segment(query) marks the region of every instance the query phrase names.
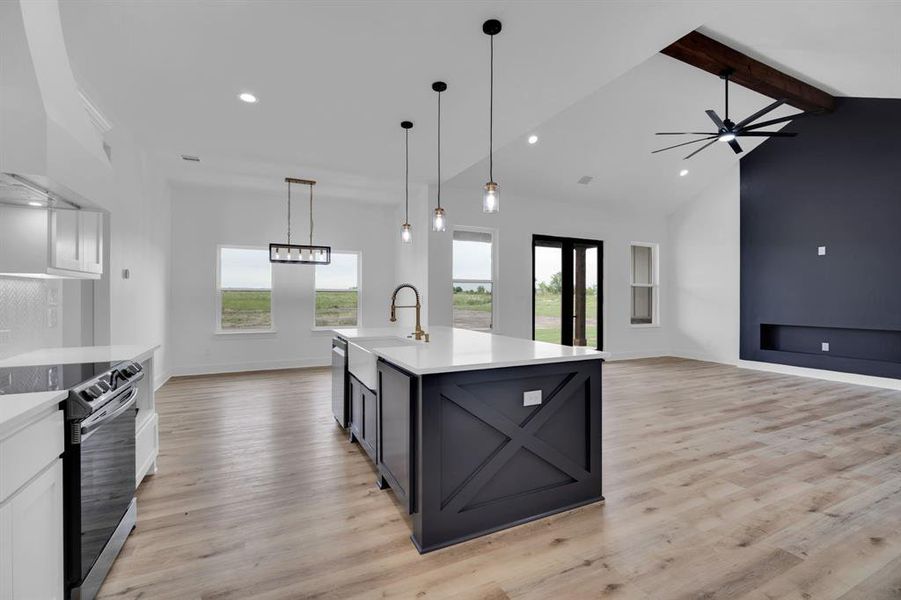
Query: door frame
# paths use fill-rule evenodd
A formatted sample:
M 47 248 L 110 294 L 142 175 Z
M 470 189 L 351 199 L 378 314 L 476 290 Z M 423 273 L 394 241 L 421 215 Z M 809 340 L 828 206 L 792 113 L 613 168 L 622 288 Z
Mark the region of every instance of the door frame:
M 572 297 L 574 284 L 573 279 L 573 250 L 576 245 L 596 245 L 598 250 L 597 265 L 597 292 L 598 296 L 596 322 L 597 320 L 597 350 L 604 350 L 604 278 L 604 241 L 581 238 L 555 236 L 540 234 L 533 234 L 531 251 L 532 257 L 532 339 L 535 340 L 535 309 L 536 305 L 535 290 L 535 248 L 544 241 L 550 245 L 559 244 L 561 248 L 562 290 L 563 297 Z M 571 302 L 562 302 L 561 311 L 561 344 L 572 346 L 573 330 L 573 307 Z M 569 339 L 569 344 L 563 341 Z

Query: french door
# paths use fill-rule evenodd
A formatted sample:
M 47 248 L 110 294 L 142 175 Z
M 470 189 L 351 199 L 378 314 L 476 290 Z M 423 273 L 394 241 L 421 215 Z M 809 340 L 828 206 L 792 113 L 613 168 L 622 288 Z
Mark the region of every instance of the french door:
M 580 346 L 603 349 L 603 301 L 602 292 L 603 270 L 603 241 L 538 235 L 533 236 L 533 339 L 571 346 Z

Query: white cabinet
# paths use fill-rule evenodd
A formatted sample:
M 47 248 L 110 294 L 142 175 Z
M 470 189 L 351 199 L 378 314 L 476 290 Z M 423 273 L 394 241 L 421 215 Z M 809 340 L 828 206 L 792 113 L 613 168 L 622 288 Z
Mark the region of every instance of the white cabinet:
M 51 270 L 56 270 L 87 274 L 102 274 L 103 238 L 103 213 L 89 211 L 49 210 L 49 266 Z
M 63 491 L 62 460 L 58 458 L 41 473 L 0 506 L 0 600 L 20 600 L 31 599 L 62 600 L 64 592 L 63 551 Z
M 0 205 L 0 275 L 98 279 L 103 272 L 103 213 L 90 210 L 36 209 L 4 205 Z
M 83 259 L 80 229 L 81 218 L 78 211 L 70 210 L 49 210 L 49 260 L 51 268 L 73 271 L 82 271 Z

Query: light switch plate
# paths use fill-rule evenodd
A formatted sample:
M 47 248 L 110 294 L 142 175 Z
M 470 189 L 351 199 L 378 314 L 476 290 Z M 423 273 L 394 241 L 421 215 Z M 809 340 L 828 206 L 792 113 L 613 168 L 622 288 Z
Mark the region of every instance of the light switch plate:
M 818 246 L 818 256 L 825 256 L 826 254 L 826 246 Z
M 527 391 L 523 393 L 523 406 L 531 406 L 540 405 L 542 402 L 542 390 L 535 390 L 533 391 Z
M 824 352 L 829 352 L 830 350 L 830 346 L 829 342 L 822 342 L 821 345 L 821 350 Z

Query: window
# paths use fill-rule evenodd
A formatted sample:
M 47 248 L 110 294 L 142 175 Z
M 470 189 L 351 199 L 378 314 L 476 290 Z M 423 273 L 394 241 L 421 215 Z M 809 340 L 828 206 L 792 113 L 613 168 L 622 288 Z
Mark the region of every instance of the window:
M 658 312 L 658 279 L 657 256 L 658 245 L 654 244 L 632 243 L 631 248 L 631 325 L 656 325 Z
M 271 295 L 271 266 L 267 249 L 243 247 L 220 247 L 218 258 L 218 330 L 228 332 L 272 330 Z
M 493 233 L 482 230 L 466 230 L 458 229 L 453 231 L 453 327 L 485 331 L 491 330 L 493 326 Z
M 359 283 L 360 255 L 356 252 L 342 252 L 332 251 L 330 265 L 315 265 L 315 304 L 314 327 L 354 327 L 360 325 L 360 296 Z

